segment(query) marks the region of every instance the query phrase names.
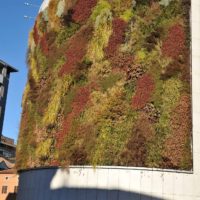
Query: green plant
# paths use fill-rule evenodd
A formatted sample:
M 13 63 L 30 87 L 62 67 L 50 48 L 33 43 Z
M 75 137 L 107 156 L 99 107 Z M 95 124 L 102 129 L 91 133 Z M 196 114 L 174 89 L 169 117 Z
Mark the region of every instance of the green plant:
M 132 9 L 127 9 L 129 10 L 124 11 L 124 13 L 120 15 L 120 18 L 127 22 L 129 22 L 133 16 L 134 16 L 133 11 Z
M 44 141 L 40 142 L 36 149 L 36 157 L 37 157 L 42 160 L 46 160 L 50 157 L 51 153 L 51 147 L 53 143 L 53 140 L 49 138 Z
M 122 75 L 120 74 L 112 74 L 107 77 L 103 78 L 101 82 L 100 81 L 101 88 L 102 86 L 103 91 L 107 91 L 108 89 L 113 87 L 116 83 L 118 81 L 122 78 Z
M 89 44 L 87 54 L 88 58 L 93 62 L 97 62 L 103 59 L 104 57 L 104 49 L 107 45 L 109 40 L 109 38 L 112 32 L 112 14 L 109 9 L 102 9 L 98 16 L 96 18 L 94 26 L 95 26 L 95 30 L 94 30 L 92 39 Z
M 111 7 L 110 3 L 106 0 L 101 0 L 99 1 L 98 1 L 97 5 L 94 7 L 91 15 L 91 19 L 94 21 L 96 21 L 97 17 L 100 15 L 101 15 L 102 12 L 105 12 L 105 10 L 110 10 L 111 8 Z
M 54 124 L 56 121 L 57 116 L 59 111 L 61 107 L 61 101 L 63 97 L 68 90 L 71 84 L 72 80 L 71 76 L 65 76 L 67 77 L 63 77 L 63 79 L 57 79 L 55 83 L 53 84 L 55 84 L 52 89 L 51 93 L 52 93 L 50 102 L 49 103 L 46 111 L 44 115 L 43 122 L 47 127 L 50 124 Z
M 74 23 L 70 23 L 70 25 L 66 27 L 65 27 L 59 31 L 56 37 L 56 41 L 55 41 L 58 48 L 59 48 L 59 46 L 64 44 L 67 40 L 69 38 L 78 30 L 80 26 L 79 25 Z

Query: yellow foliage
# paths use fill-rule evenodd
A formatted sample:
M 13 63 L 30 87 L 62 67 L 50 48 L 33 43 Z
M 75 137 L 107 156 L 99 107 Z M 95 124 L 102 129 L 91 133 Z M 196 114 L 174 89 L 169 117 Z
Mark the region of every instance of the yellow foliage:
M 96 122 L 104 116 L 109 110 L 111 108 L 115 105 L 116 101 L 117 101 L 122 97 L 124 96 L 124 87 L 123 87 L 125 82 L 123 80 L 116 82 L 116 85 L 109 89 L 104 93 L 100 91 L 93 91 L 91 94 L 91 102 L 92 106 L 86 110 L 83 118 L 88 122 L 86 123 L 94 123 Z
M 57 31 L 60 29 L 61 25 L 60 18 L 56 15 L 57 11 L 58 0 L 51 0 L 48 7 L 48 11 L 49 23 L 48 23 L 50 27 L 50 29 Z
M 127 22 L 129 22 L 133 16 L 133 9 L 127 9 L 129 10 L 125 10 L 121 15 L 120 18 Z
M 67 92 L 72 81 L 72 80 L 71 76 L 66 76 L 62 79 L 56 79 L 55 84 L 52 90 L 52 96 L 50 101 L 48 105 L 48 107 L 45 113 L 43 120 L 44 125 L 54 124 L 56 120 L 58 114 L 61 107 L 61 102 L 62 98 L 66 92 Z
M 131 0 L 109 0 L 109 1 L 112 6 L 113 11 L 114 9 L 115 14 L 119 16 L 120 15 L 125 11 L 123 10 L 131 9 L 129 8 L 133 7 L 133 1 Z
M 37 63 L 35 59 L 33 58 L 35 57 L 31 57 L 30 60 L 30 66 L 29 64 L 32 76 L 36 83 L 39 81 L 39 75 L 37 69 Z
M 28 94 L 30 90 L 30 86 L 27 82 L 23 95 L 22 102 L 22 107 L 26 106 L 25 105 L 25 103 L 27 99 Z
M 50 149 L 53 142 L 54 141 L 50 138 L 48 139 L 47 139 L 39 143 L 36 149 L 36 157 L 41 158 L 39 159 L 44 159 L 48 158 L 51 154 L 51 153 Z
M 33 52 L 36 46 L 35 43 L 33 36 L 33 30 L 31 30 L 29 34 L 29 36 L 28 45 L 31 52 Z
M 166 112 L 170 110 L 175 106 L 178 101 L 180 97 L 180 90 L 183 86 L 182 82 L 178 79 L 174 78 L 172 78 L 168 80 L 164 83 L 163 88 L 163 97 L 162 95 L 163 102 L 163 111 Z
M 93 10 L 91 17 L 92 20 L 95 21 L 98 15 L 99 16 L 103 10 L 110 10 L 111 8 L 111 7 L 110 3 L 106 0 L 99 0 L 98 4 L 97 4 Z
M 96 17 L 95 26 L 95 28 L 92 39 L 88 47 L 88 49 L 87 56 L 90 61 L 95 62 L 102 60 L 104 56 L 104 49 L 107 45 L 109 40 L 109 38 L 112 32 L 112 14 L 109 9 L 105 8 L 107 9 L 103 9 L 100 14 Z
M 110 63 L 108 63 L 110 62 L 106 60 L 100 63 L 94 63 L 89 70 L 88 77 L 91 80 L 96 79 L 97 75 L 99 77 L 103 77 L 108 76 L 108 74 L 112 71 L 112 67 Z

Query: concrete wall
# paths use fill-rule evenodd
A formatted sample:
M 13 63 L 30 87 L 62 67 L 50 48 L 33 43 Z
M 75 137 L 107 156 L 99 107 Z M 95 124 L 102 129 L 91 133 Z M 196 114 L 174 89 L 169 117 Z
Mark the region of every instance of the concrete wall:
M 69 171 L 58 169 L 44 169 L 28 171 L 21 173 L 18 200 L 99 200 L 136 200 L 151 199 L 196 200 L 200 200 L 200 0 L 192 0 L 192 17 L 191 21 L 192 25 L 192 77 L 193 109 L 193 151 L 194 167 L 193 172 L 189 173 L 183 172 L 159 170 L 139 168 L 117 168 L 112 167 L 108 168 L 103 167 L 99 167 L 94 170 L 92 167 L 71 167 Z

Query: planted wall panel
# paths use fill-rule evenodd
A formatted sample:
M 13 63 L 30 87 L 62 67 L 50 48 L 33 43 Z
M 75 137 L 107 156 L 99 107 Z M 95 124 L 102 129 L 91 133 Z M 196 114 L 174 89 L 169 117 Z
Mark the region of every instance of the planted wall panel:
M 192 166 L 191 134 L 192 130 L 191 109 L 190 42 L 190 26 L 189 22 L 190 0 L 51 0 L 48 6 L 39 13 L 32 31 L 30 33 L 27 60 L 29 68 L 28 81 L 24 93 L 22 106 L 23 110 L 17 152 L 17 165 L 18 169 L 49 166 L 89 165 L 106 165 L 148 167 L 178 169 L 191 170 Z

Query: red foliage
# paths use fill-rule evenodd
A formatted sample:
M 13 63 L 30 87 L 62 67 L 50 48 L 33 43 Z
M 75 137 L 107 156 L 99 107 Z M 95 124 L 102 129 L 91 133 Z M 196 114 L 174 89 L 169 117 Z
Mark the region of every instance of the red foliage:
M 166 56 L 173 58 L 175 58 L 180 55 L 180 54 L 184 49 L 186 37 L 185 35 L 184 28 L 179 24 L 177 24 L 173 26 L 169 29 L 169 32 L 167 37 L 163 43 L 162 49 L 162 53 Z
M 126 79 L 127 81 L 131 80 L 135 80 L 142 76 L 144 74 L 144 70 L 142 66 L 137 64 L 134 64 L 134 57 L 132 55 L 120 54 L 116 54 L 116 55 L 112 57 L 111 61 L 114 69 L 116 68 L 117 69 L 124 71 L 126 75 Z
M 38 44 L 40 36 L 39 35 L 37 27 L 37 23 L 35 23 L 33 30 L 33 36 L 36 46 Z
M 92 31 L 92 29 L 91 27 L 87 27 L 85 28 L 84 28 L 73 37 L 70 41 L 69 46 L 66 52 L 66 62 L 61 69 L 59 73 L 61 76 L 64 74 L 73 72 L 78 63 L 80 63 L 86 53 L 86 50 L 88 42 L 89 39 Z
M 91 15 L 91 11 L 94 6 L 96 5 L 97 1 L 98 0 L 78 0 L 74 8 L 73 9 L 72 20 L 74 20 L 76 22 L 80 23 L 84 21 Z
M 124 20 L 117 18 L 113 20 L 113 33 L 110 38 L 109 41 L 108 45 L 105 50 L 107 56 L 110 57 L 114 56 L 117 49 L 120 44 L 122 44 L 125 38 L 125 30 L 127 26 L 127 24 Z
M 112 57 L 111 61 L 114 68 L 117 68 L 125 70 L 125 71 L 133 65 L 134 61 L 134 57 L 132 55 L 124 54 L 117 54 L 116 56 Z
M 136 91 L 135 95 L 132 100 L 132 105 L 134 109 L 140 109 L 144 107 L 149 100 L 152 94 L 152 92 L 155 88 L 154 81 L 151 75 L 149 74 L 145 74 L 140 78 L 139 78 L 137 82 Z
M 49 164 L 50 167 L 61 166 L 61 163 L 60 162 L 56 160 L 52 160 Z
M 72 125 L 73 120 L 80 115 L 80 114 L 84 109 L 89 99 L 90 93 L 90 87 L 86 86 L 79 89 L 76 95 L 72 104 L 72 109 L 71 113 L 67 116 L 63 123 L 63 127 L 61 131 L 58 133 L 57 138 L 57 145 L 58 147 L 62 144 L 64 136 L 69 132 Z
M 40 46 L 42 50 L 45 55 L 48 55 L 49 51 L 49 48 L 47 40 L 47 34 L 44 34 L 41 39 L 40 42 Z
M 189 96 L 185 95 L 183 95 L 180 100 L 179 104 L 175 109 L 171 118 L 170 128 L 171 126 L 172 128 L 172 132 L 170 136 L 166 139 L 165 145 L 164 158 L 169 162 L 165 164 L 168 164 L 167 168 L 179 168 L 183 161 L 184 161 L 188 162 L 188 166 L 191 165 L 191 148 L 189 140 L 190 140 L 191 136 L 191 131 L 192 127 L 191 122 L 191 100 Z
M 52 31 L 46 33 L 41 37 L 40 42 L 40 46 L 43 52 L 46 56 L 50 54 L 51 53 L 53 57 L 55 52 L 56 51 L 51 51 L 54 50 L 55 50 L 55 48 L 53 44 L 54 44 L 54 41 L 56 37 L 56 33 Z
M 147 148 L 147 144 L 150 140 L 151 141 L 155 134 L 151 126 L 150 122 L 145 114 L 142 114 L 134 125 L 132 132 L 128 141 L 125 147 L 125 150 L 121 153 L 119 163 L 117 164 L 128 166 L 139 166 L 137 167 L 145 166 L 145 163 L 146 157 L 148 153 Z

